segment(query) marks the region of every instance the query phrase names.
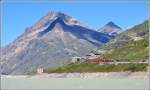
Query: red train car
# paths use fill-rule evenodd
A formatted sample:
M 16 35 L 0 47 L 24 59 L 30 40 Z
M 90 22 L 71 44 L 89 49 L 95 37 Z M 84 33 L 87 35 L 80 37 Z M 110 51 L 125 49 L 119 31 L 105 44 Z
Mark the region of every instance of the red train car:
M 96 58 L 94 59 L 90 59 L 86 61 L 88 62 L 113 62 L 113 60 L 112 59 L 102 58 Z

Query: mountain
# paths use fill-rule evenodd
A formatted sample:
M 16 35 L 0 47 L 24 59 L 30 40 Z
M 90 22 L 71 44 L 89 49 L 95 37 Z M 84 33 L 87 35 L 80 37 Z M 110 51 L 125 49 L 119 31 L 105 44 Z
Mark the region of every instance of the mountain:
M 97 31 L 113 36 L 116 36 L 122 32 L 123 32 L 121 28 L 122 27 L 117 26 L 114 22 L 110 21 L 112 22 L 109 22 Z
M 103 46 L 98 49 L 97 51 L 102 51 L 102 50 L 106 52 L 105 54 L 100 57 L 107 58 L 111 58 L 115 60 L 124 61 L 147 61 L 149 56 L 148 54 L 149 50 L 149 25 L 148 27 L 149 23 L 148 20 L 146 21 L 141 24 L 135 26 L 127 30 L 119 35 L 114 39 L 113 38 L 110 42 Z
M 72 57 L 77 56 L 83 56 L 87 54 L 92 50 L 97 48 L 108 42 L 112 37 L 106 34 L 90 29 L 81 23 L 77 20 L 63 13 L 59 12 L 49 12 L 47 15 L 42 18 L 34 25 L 30 27 L 26 28 L 25 32 L 14 41 L 5 47 L 4 46 L 1 50 L 1 73 L 6 74 L 28 74 L 32 72 L 35 72 L 39 67 L 46 68 L 52 67 L 53 68 L 64 65 L 66 63 L 70 62 Z

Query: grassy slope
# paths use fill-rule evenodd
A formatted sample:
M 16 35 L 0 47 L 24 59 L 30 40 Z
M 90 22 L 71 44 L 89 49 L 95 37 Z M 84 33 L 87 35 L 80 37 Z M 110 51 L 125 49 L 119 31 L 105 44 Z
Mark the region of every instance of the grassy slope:
M 148 51 L 149 41 L 148 37 L 144 39 L 139 41 L 131 41 L 125 44 L 123 47 L 115 49 L 111 52 L 110 53 L 106 53 L 104 56 L 104 58 L 111 58 L 116 60 L 127 61 L 146 61 L 144 60 L 148 59 Z
M 116 65 L 108 64 L 100 65 L 97 63 L 87 63 L 81 62 L 83 63 L 71 63 L 62 67 L 55 69 L 49 69 L 45 72 L 52 73 L 67 73 L 78 72 L 82 73 L 80 72 L 112 72 L 127 71 L 133 71 L 131 72 L 140 71 L 146 71 L 147 69 L 147 65 L 149 64 L 139 64 L 141 65 L 137 64 L 120 64 Z

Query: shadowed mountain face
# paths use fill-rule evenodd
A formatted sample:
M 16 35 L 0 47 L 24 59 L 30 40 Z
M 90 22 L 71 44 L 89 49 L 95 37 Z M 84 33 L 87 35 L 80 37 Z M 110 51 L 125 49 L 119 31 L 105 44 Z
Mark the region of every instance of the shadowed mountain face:
M 92 30 L 88 28 L 75 19 L 62 13 L 58 12 L 50 12 L 50 13 L 41 19 L 34 25 L 31 27 L 27 28 L 25 32 L 19 37 L 14 41 L 2 49 L 1 65 L 1 69 L 3 74 L 28 74 L 32 72 L 36 71 L 36 69 L 40 67 L 44 68 L 53 67 L 57 67 L 65 64 L 66 63 L 70 62 L 72 57 L 75 56 L 83 56 L 87 54 L 94 49 L 95 49 L 108 42 L 112 37 L 106 34 Z
M 51 24 L 48 28 L 43 31 L 40 32 L 38 36 L 40 37 L 52 30 L 55 26 L 56 24 L 60 24 L 63 29 L 64 32 L 69 32 L 76 36 L 78 37 L 76 38 L 84 39 L 94 44 L 99 46 L 99 43 L 100 42 L 104 43 L 108 42 L 109 40 L 109 38 L 107 38 L 107 35 L 99 33 L 93 30 L 88 29 L 84 27 L 76 25 L 72 25 L 70 26 L 66 24 L 65 23 L 59 16 L 52 24 L 51 22 Z M 98 42 L 92 42 L 94 41 L 87 39 L 90 38 L 85 35 L 88 35 L 92 38 L 98 41 L 100 41 Z M 99 38 L 100 37 L 102 38 Z
M 122 32 L 123 32 L 121 28 L 112 22 L 110 22 L 105 25 L 105 26 L 98 30 L 98 31 L 112 36 L 116 36 L 120 34 Z

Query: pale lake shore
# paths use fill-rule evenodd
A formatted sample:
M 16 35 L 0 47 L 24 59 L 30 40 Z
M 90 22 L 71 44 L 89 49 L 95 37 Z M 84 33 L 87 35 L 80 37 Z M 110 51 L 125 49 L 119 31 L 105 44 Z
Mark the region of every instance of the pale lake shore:
M 98 72 L 94 73 L 48 73 L 50 74 L 46 73 L 31 75 L 1 75 L 2 78 L 32 78 L 30 77 L 35 78 L 104 78 L 102 77 L 107 78 L 107 77 L 112 78 L 146 78 L 150 75 L 149 74 L 148 72 Z
M 103 73 L 97 72 L 99 73 L 58 73 L 44 74 L 46 73 L 35 75 L 2 75 L 1 78 L 1 90 L 8 90 L 6 89 L 13 90 L 48 90 L 61 89 L 59 90 L 66 89 L 70 90 L 73 89 L 97 89 L 120 90 L 125 89 L 130 90 L 128 89 L 141 90 L 149 90 L 149 81 L 148 72 L 117 72 Z

